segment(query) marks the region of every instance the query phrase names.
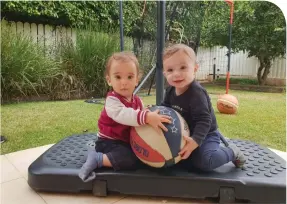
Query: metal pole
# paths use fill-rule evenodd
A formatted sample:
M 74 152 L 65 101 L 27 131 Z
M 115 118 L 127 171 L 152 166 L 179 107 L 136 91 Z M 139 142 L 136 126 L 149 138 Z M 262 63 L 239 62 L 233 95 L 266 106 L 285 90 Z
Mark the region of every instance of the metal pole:
M 230 69 L 231 53 L 231 38 L 232 26 L 233 25 L 229 24 L 229 42 L 228 57 L 228 68 L 227 72 L 226 87 L 226 94 L 228 94 L 229 86 L 230 73 Z
M 157 71 L 155 71 L 152 77 L 150 85 L 148 92 L 148 97 L 150 94 L 150 93 L 154 80 L 156 72 Z
M 176 9 L 178 5 L 178 2 L 176 2 L 174 8 L 173 6 L 173 11 L 171 15 L 170 22 L 172 22 L 175 16 Z M 148 97 L 150 94 L 150 93 L 152 86 L 154 82 L 155 74 L 156 76 L 156 71 L 155 71 L 152 77 L 152 78 L 148 92 Z M 169 26 L 168 26 L 165 34 L 165 38 L 164 38 L 166 42 L 168 36 L 171 25 L 170 23 Z
M 122 52 L 124 50 L 124 46 L 123 31 L 123 13 L 122 0 L 119 1 L 119 5 L 120 21 L 120 48 Z
M 133 93 L 136 94 L 143 85 L 148 78 L 149 78 L 152 73 L 156 68 L 155 66 L 154 66 L 145 77 L 137 87 Z
M 229 86 L 230 73 L 230 69 L 231 53 L 231 47 L 232 33 L 232 29 L 233 15 L 234 5 L 233 1 L 230 1 L 229 6 L 230 4 L 230 15 L 229 32 L 229 41 L 228 62 L 227 78 L 226 81 L 226 94 L 228 94 Z
M 164 40 L 165 28 L 165 1 L 157 1 L 157 54 L 156 73 L 156 105 L 160 105 L 163 99 L 164 89 L 163 69 L 163 64 L 162 55 L 164 47 L 165 39 Z

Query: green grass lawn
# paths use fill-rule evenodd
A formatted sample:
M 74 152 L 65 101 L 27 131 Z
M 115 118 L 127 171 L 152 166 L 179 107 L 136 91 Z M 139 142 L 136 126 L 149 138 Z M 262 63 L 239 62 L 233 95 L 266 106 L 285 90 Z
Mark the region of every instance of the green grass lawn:
M 85 130 L 92 132 L 97 132 L 97 120 L 103 105 L 85 103 L 83 99 L 73 101 L 49 102 L 40 102 L 13 104 L 1 106 L 1 135 L 6 136 L 8 140 L 1 145 L 1 150 L 2 154 L 53 143 L 55 143 L 68 136 L 77 133 L 81 133 Z M 271 93 L 264 93 L 240 91 L 229 91 L 238 98 L 240 105 L 238 114 L 234 115 L 228 115 L 220 114 L 216 108 L 216 102 L 218 94 L 224 93 L 224 88 L 218 87 L 206 87 L 209 93 L 213 103 L 220 130 L 224 135 L 230 138 L 238 138 L 246 140 L 250 140 L 263 145 L 281 150 L 286 152 L 286 107 L 285 94 Z M 145 104 L 155 104 L 155 95 L 147 97 L 142 97 Z

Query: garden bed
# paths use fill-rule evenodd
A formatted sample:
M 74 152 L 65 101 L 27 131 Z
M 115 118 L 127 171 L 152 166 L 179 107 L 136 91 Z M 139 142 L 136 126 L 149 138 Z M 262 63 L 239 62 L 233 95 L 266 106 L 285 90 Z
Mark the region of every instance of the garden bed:
M 242 84 L 230 84 L 230 89 L 232 90 L 236 90 L 253 91 L 258 92 L 275 93 L 283 93 L 286 91 L 286 87 L 278 86 L 265 86 L 267 85 L 262 86 L 258 85 Z M 207 82 L 203 83 L 200 83 L 204 86 L 206 85 L 210 86 L 212 85 L 221 86 L 226 86 L 226 83 L 220 82 Z

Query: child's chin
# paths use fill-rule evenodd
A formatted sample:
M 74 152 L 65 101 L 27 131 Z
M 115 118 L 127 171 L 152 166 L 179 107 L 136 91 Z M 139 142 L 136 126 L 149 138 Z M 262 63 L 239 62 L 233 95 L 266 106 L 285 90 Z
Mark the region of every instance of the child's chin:
M 177 89 L 181 89 L 179 90 L 186 89 L 187 89 L 188 85 L 189 84 L 179 84 L 181 85 L 177 85 L 173 86 Z
M 178 83 L 174 84 L 174 87 L 177 88 L 182 88 L 186 86 L 185 84 L 181 83 Z
M 132 94 L 124 94 L 123 96 L 127 98 L 132 97 Z

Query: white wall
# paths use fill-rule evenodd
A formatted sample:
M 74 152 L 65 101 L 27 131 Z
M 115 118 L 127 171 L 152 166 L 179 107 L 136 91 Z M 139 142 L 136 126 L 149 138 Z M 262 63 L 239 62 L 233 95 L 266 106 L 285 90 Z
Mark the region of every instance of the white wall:
M 198 51 L 197 57 L 200 65 L 200 69 L 198 70 L 197 79 L 206 79 L 206 75 L 213 74 L 213 64 L 216 64 L 216 70 L 217 74 L 225 75 L 227 71 L 228 59 L 227 55 L 228 50 L 226 47 L 222 48 L 221 47 L 205 48 L 200 47 Z M 257 70 L 259 66 L 259 61 L 256 57 L 247 58 L 248 54 L 241 51 L 238 53 L 232 54 L 231 57 L 230 71 L 230 75 L 252 77 L 257 77 Z M 268 78 L 286 79 L 286 58 L 276 58 L 272 63 L 271 69 Z M 219 71 L 217 72 L 217 68 Z

